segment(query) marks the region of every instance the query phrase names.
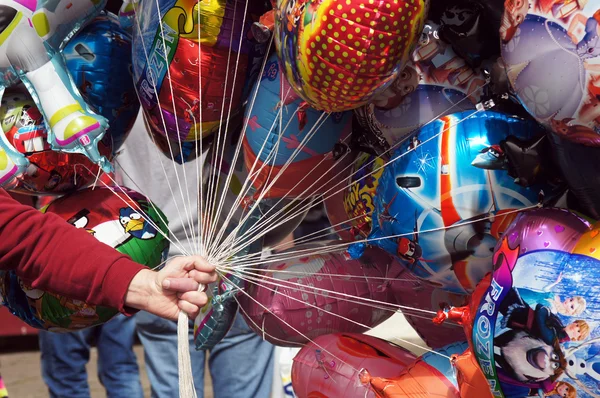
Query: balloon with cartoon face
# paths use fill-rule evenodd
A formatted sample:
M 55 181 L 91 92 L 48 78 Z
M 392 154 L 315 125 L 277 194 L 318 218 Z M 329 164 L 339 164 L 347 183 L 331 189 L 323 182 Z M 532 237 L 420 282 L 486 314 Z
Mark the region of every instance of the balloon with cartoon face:
M 488 271 L 494 246 L 517 213 L 518 209 L 534 206 L 546 196 L 551 197 L 563 191 L 561 186 L 552 184 L 542 173 L 543 168 L 532 150 L 544 136 L 544 131 L 534 122 L 495 112 L 456 112 L 436 120 L 411 135 L 405 144 L 392 153 L 393 162 L 387 165 L 379 180 L 374 199 L 372 230 L 368 238 L 369 243 L 384 248 L 418 277 L 425 279 L 441 288 L 458 293 L 471 292 Z M 524 178 L 522 163 L 531 161 L 532 174 Z
M 496 246 L 492 260 L 493 270 L 476 289 L 468 306 L 440 311 L 435 321 L 451 319 L 462 323 L 473 353 L 488 382 L 493 396 L 527 397 L 534 393 L 541 396 L 596 397 L 600 394 L 600 331 L 600 305 L 596 275 L 600 267 L 600 223 L 591 224 L 565 209 L 547 208 L 527 211 L 518 215 Z
M 100 241 L 131 257 L 135 261 L 152 269 L 160 266 L 165 259 L 169 246 L 167 220 L 163 213 L 141 194 L 126 188 L 115 188 L 115 193 L 109 188 L 98 188 L 79 191 L 56 200 L 45 207 L 42 211 L 59 215 L 76 228 L 84 229 Z M 15 314 L 33 327 L 54 331 L 72 331 L 96 325 L 107 321 L 118 313 L 115 309 L 91 305 L 81 301 L 32 288 L 17 277 L 13 271 L 0 271 L 0 286 L 2 286 L 2 302 Z

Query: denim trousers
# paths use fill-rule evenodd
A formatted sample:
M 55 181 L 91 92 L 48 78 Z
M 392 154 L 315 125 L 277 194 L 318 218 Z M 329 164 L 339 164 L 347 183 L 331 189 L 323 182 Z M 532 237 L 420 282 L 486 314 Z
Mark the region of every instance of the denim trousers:
M 98 353 L 98 377 L 105 389 L 108 398 L 143 398 L 143 393 L 136 356 L 133 350 L 136 323 L 134 318 L 118 315 L 110 321 L 102 325 L 75 332 L 67 333 L 53 333 L 41 331 L 39 337 L 41 355 L 42 375 L 44 381 L 48 387 L 51 398 L 90 398 L 90 393 L 86 365 L 90 357 L 90 342 L 96 337 Z
M 269 398 L 273 379 L 273 368 L 274 346 L 263 340 L 249 328 L 242 316 L 238 314 L 231 329 L 224 339 L 208 353 L 208 367 L 212 379 L 214 398 Z M 152 390 L 152 398 L 179 398 L 177 350 L 177 322 L 165 320 L 145 312 L 139 312 L 136 316 L 138 335 L 144 347 L 146 367 Z M 207 356 L 204 351 L 196 351 L 193 344 L 192 327 L 190 327 L 190 340 L 192 369 L 198 398 L 204 398 L 204 375 Z

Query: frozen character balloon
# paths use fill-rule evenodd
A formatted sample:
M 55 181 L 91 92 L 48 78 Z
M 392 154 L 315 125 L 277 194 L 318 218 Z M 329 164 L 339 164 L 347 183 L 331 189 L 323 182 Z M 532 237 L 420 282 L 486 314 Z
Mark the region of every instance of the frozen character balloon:
M 107 159 L 100 154 L 97 147 L 99 140 L 103 137 L 107 124 L 105 119 L 93 113 L 85 103 L 72 82 L 59 52 L 61 45 L 82 25 L 93 17 L 102 9 L 106 2 L 86 0 L 74 2 L 70 0 L 26 0 L 16 1 L 2 0 L 0 4 L 0 28 L 2 35 L 0 46 L 0 90 L 21 81 L 25 83 L 43 115 L 49 131 L 48 139 L 53 149 L 69 152 L 85 153 L 93 162 L 100 164 L 106 172 L 112 169 Z M 0 143 L 0 183 L 5 184 L 26 166 L 27 160 L 6 146 L 6 141 L 2 139 Z
M 600 117 L 600 89 L 599 85 L 600 65 L 600 2 L 596 0 L 587 2 L 572 2 L 567 6 L 566 2 L 539 0 L 532 2 L 531 6 L 525 1 L 509 2 L 513 7 L 506 5 L 501 33 L 506 32 L 503 36 L 502 56 L 512 88 L 521 102 L 530 114 L 558 134 L 553 121 L 566 122 L 571 126 L 582 126 L 598 132 Z M 599 145 L 587 138 L 583 141 L 588 145 Z
M 475 289 L 469 307 L 449 308 L 438 313 L 435 322 L 450 318 L 462 323 L 478 363 L 486 376 L 493 396 L 518 397 L 538 396 L 583 397 L 597 397 L 600 392 L 600 364 L 598 287 L 595 283 L 598 266 L 599 224 L 592 225 L 565 209 L 544 208 L 523 212 L 513 222 L 495 248 L 493 259 L 493 272 Z

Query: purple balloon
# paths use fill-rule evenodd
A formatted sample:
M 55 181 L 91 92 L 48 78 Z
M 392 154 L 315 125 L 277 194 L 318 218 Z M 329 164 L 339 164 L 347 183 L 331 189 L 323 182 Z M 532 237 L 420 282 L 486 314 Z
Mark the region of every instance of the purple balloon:
M 523 212 L 518 215 L 510 226 L 505 232 L 510 247 L 515 248 L 518 244 L 520 247 L 519 255 L 523 255 L 527 252 L 546 249 L 553 250 L 558 250 L 566 252 L 571 252 L 581 235 L 589 230 L 590 224 L 583 219 L 566 209 L 556 208 L 542 208 Z M 502 240 L 495 246 L 498 251 L 502 243 Z

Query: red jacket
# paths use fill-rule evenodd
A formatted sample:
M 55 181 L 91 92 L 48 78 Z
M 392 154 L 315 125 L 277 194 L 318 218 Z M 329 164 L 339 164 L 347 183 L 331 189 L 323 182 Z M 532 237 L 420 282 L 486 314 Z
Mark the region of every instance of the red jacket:
M 116 308 L 123 312 L 124 298 L 128 287 L 133 277 L 144 267 L 108 246 L 99 242 L 91 235 L 70 225 L 58 216 L 50 213 L 44 214 L 31 207 L 20 204 L 9 196 L 4 189 L 0 189 L 0 270 L 15 270 L 18 276 L 33 287 L 89 303 Z

